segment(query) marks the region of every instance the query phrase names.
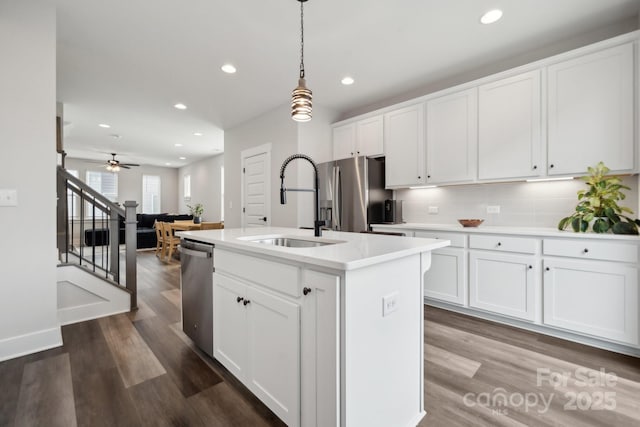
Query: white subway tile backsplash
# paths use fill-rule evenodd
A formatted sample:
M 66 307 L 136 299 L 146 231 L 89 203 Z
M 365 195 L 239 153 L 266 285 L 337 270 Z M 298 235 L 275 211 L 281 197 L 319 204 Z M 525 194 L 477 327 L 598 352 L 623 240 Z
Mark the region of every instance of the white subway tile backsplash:
M 570 181 L 540 182 L 523 182 L 450 186 L 428 189 L 408 190 L 396 190 L 396 199 L 404 201 L 403 210 L 405 222 L 449 224 L 457 223 L 458 218 L 484 218 L 486 225 L 511 226 L 556 227 L 560 219 L 571 214 L 578 202 L 577 191 L 587 187 L 582 180 L 577 179 Z M 627 198 L 619 204 L 631 208 L 636 218 L 638 213 L 638 199 L 640 191 L 637 176 L 623 177 L 623 183 L 632 189 L 626 192 Z M 501 207 L 501 214 L 487 214 L 485 208 L 490 205 Z M 428 214 L 428 207 L 437 205 L 439 209 L 438 214 Z

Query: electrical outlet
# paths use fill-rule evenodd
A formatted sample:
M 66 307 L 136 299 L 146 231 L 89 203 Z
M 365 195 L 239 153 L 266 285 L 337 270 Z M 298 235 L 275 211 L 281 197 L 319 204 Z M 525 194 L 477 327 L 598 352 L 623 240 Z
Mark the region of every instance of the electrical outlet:
M 498 205 L 490 205 L 492 206 L 487 206 L 487 213 L 490 214 L 499 214 L 500 212 L 500 206 Z
M 233 204 L 232 201 L 229 201 L 229 209 L 232 209 L 233 208 Z
M 398 301 L 397 299 L 398 295 L 398 291 L 383 297 L 383 317 L 387 316 L 398 309 Z
M 438 214 L 439 210 L 440 209 L 436 206 L 429 206 L 428 209 L 428 214 Z
M 18 206 L 17 197 L 17 190 L 13 189 L 0 189 L 0 206 Z

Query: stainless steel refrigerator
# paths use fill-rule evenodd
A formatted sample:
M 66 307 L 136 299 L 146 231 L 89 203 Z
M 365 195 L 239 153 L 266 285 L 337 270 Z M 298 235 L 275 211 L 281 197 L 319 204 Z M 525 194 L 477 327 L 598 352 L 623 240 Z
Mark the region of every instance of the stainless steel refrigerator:
M 326 220 L 326 227 L 338 231 L 360 232 L 369 230 L 369 224 L 383 222 L 384 206 L 384 200 L 392 198 L 392 191 L 384 188 L 385 167 L 384 158 L 369 159 L 365 157 L 357 157 L 319 164 L 320 218 Z

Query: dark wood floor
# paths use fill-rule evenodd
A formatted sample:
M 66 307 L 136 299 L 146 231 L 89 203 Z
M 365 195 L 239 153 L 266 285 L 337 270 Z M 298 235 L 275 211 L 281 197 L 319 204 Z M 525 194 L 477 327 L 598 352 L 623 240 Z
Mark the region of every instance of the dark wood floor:
M 150 252 L 140 252 L 138 278 L 140 309 L 136 312 L 63 327 L 63 347 L 0 363 L 0 426 L 282 426 L 280 421 L 215 361 L 198 351 L 180 331 L 179 292 L 179 262 L 163 263 Z M 419 426 L 640 426 L 640 360 L 428 307 L 425 314 L 425 403 L 428 414 Z M 610 375 L 597 375 L 602 370 Z

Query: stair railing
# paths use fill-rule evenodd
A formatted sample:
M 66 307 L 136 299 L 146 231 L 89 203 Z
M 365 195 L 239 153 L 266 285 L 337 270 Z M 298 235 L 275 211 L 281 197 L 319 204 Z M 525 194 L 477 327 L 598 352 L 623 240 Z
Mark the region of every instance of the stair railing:
M 131 296 L 131 310 L 137 309 L 137 262 L 136 258 L 137 234 L 136 208 L 138 204 L 134 201 L 126 201 L 123 208 L 95 190 L 60 166 L 57 167 L 57 245 L 60 261 L 66 264 L 77 264 L 86 268 L 113 284 L 126 288 Z M 124 278 L 121 272 L 121 263 L 124 263 Z M 121 249 L 124 245 L 124 256 L 122 260 Z

